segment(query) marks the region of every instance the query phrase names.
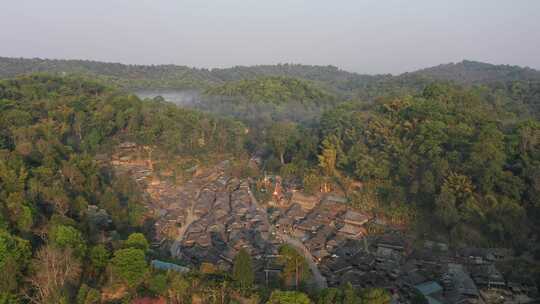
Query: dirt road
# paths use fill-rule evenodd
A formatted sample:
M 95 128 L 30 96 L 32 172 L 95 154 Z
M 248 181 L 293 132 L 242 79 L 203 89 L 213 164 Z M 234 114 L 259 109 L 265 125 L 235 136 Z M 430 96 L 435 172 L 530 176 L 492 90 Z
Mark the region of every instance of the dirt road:
M 313 277 L 316 284 L 319 289 L 328 288 L 327 280 L 321 273 L 318 266 L 315 262 L 314 258 L 304 244 L 298 240 L 273 229 L 273 226 L 269 223 L 267 215 L 265 213 L 264 219 L 272 231 L 276 233 L 283 241 L 294 247 L 303 255 L 307 262 L 314 277 Z M 253 206 L 258 209 L 262 208 L 250 190 L 250 195 L 252 202 Z
M 296 248 L 299 252 L 299 253 L 303 255 L 307 262 L 313 275 L 313 278 L 316 284 L 319 289 L 328 288 L 327 280 L 321 273 L 318 266 L 315 262 L 314 258 L 309 251 L 304 245 L 303 243 L 296 239 L 287 235 L 278 232 L 278 236 L 282 238 L 283 241 Z
M 200 218 L 194 214 L 194 209 L 202 187 L 199 187 L 195 194 L 194 198 L 190 200 L 192 201 L 191 206 L 188 210 L 186 215 L 185 222 L 179 230 L 178 235 L 176 239 L 171 246 L 170 251 L 173 257 L 179 255 L 180 246 L 186 232 L 189 226 L 194 222 Z

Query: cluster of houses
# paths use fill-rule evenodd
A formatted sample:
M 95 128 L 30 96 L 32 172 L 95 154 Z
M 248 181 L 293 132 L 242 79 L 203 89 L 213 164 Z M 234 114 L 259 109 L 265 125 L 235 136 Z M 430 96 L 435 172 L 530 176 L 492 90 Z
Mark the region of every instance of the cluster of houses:
M 203 263 L 209 263 L 225 270 L 230 269 L 237 254 L 241 249 L 246 250 L 253 258 L 260 271 L 265 263 L 265 256 L 277 253 L 277 247 L 270 241 L 270 228 L 265 209 L 258 206 L 252 198 L 248 183 L 237 179 L 221 176 L 205 186 L 200 192 L 194 203 L 195 213 L 198 219 L 189 225 L 178 249 L 176 257 L 192 265 L 199 265 Z
M 172 242 L 171 251 L 172 255 L 191 268 L 203 265 L 212 265 L 224 270 L 230 269 L 237 253 L 242 249 L 247 250 L 252 255 L 258 274 L 264 273 L 264 266 L 268 264 L 267 257 L 275 257 L 279 245 L 270 239 L 270 226 L 265 208 L 259 207 L 253 199 L 247 181 L 225 176 L 226 161 L 208 170 L 200 170 L 190 181 L 177 185 L 166 179 L 156 177 L 154 165 L 146 156 L 144 148 L 129 142 L 124 142 L 118 146 L 116 153 L 112 157 L 112 162 L 117 172 L 130 175 L 145 192 L 147 209 L 155 222 L 155 239 L 152 245 L 159 247 Z M 266 280 L 263 275 L 260 280 Z M 156 266 L 163 266 L 157 262 Z
M 464 248 L 456 251 L 450 250 L 446 244 L 428 241 L 421 245 L 412 246 L 413 242 L 401 233 L 394 232 L 376 236 L 368 236 L 360 240 L 348 240 L 339 244 L 336 250 L 332 251 L 331 255 L 320 262 L 319 267 L 328 280 L 329 286 L 338 286 L 348 282 L 357 288 L 383 287 L 393 292 L 396 303 L 413 303 L 416 296 L 422 294 L 431 303 L 533 303 L 539 294 L 534 281 L 525 276 L 506 278 L 497 269 L 496 262 L 512 257 L 508 250 L 492 249 Z
M 281 208 L 272 214 L 275 230 L 280 234 L 287 234 L 303 242 L 316 260 L 320 261 L 327 256 L 341 243 L 346 240 L 360 240 L 367 235 L 367 230 L 365 226 L 371 219 L 371 215 L 353 210 L 347 207 L 345 198 L 334 195 L 326 195 L 322 197 L 307 195 L 297 191 L 292 194 L 290 201 L 285 208 Z
M 395 303 L 414 303 L 419 293 L 431 304 L 445 303 L 533 303 L 539 294 L 534 280 L 525 276 L 504 277 L 497 267 L 497 262 L 513 257 L 509 250 L 497 248 L 484 249 L 480 248 L 463 248 L 454 252 L 446 243 L 427 241 L 422 245 L 417 244 L 399 229 L 388 229 L 382 234 L 368 234 L 367 226 L 380 224 L 374 216 L 347 208 L 343 197 L 330 194 L 320 195 L 307 195 L 299 191 L 292 191 L 289 199 L 284 195 L 274 198 L 276 209 L 269 215 L 278 234 L 286 234 L 301 241 L 311 253 L 321 272 L 327 280 L 329 286 L 340 286 L 346 283 L 350 283 L 357 288 L 382 287 L 392 291 Z M 278 195 L 284 192 L 282 188 L 276 187 Z
M 506 278 L 497 267 L 498 263 L 512 257 L 512 252 L 502 249 L 465 248 L 452 251 L 447 244 L 429 241 L 419 245 L 400 230 L 388 229 L 382 234 L 368 234 L 368 226 L 380 224 L 373 215 L 348 208 L 344 197 L 330 193 L 308 195 L 300 191 L 286 191 L 278 178 L 272 193 L 274 203 L 268 210 L 258 205 L 251 192 L 248 181 L 227 176 L 222 166 L 180 186 L 156 178 L 148 161 L 132 159 L 119 153 L 113 160 L 117 167 L 128 172 L 145 190 L 149 199 L 149 208 L 154 214 L 157 240 L 177 240 L 178 245 L 171 251 L 174 257 L 193 267 L 204 264 L 210 264 L 225 270 L 230 270 L 235 256 L 242 248 L 252 255 L 257 281 L 268 283 L 279 275 L 282 266 L 275 262 L 279 247 L 284 241 L 284 235 L 302 242 L 330 286 L 339 286 L 348 282 L 357 288 L 382 287 L 392 291 L 395 303 L 412 303 L 420 293 L 430 304 L 447 303 L 528 303 L 537 296 L 537 288 L 533 279 L 516 275 Z M 127 155 L 137 147 L 126 143 L 119 151 Z M 157 263 L 156 267 L 176 267 Z

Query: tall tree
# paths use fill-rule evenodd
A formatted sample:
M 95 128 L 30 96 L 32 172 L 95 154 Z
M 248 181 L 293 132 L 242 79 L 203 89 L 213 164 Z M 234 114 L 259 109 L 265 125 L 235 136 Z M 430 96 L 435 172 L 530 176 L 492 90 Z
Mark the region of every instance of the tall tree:
M 332 177 L 335 175 L 336 171 L 337 154 L 337 150 L 336 146 L 329 141 L 325 139 L 322 144 L 322 149 L 321 153 L 318 157 L 319 165 L 323 171 L 324 175 L 328 177 Z
M 239 283 L 240 287 L 244 290 L 252 286 L 254 281 L 254 274 L 253 267 L 250 254 L 244 249 L 241 249 L 235 257 L 234 261 L 233 270 L 233 279 Z
M 284 122 L 279 122 L 273 124 L 268 131 L 268 141 L 272 150 L 274 151 L 280 161 L 282 165 L 285 164 L 285 154 L 293 145 L 297 137 L 296 135 L 297 133 L 296 125 L 292 123 Z
M 300 283 L 305 280 L 309 278 L 310 274 L 309 267 L 304 257 L 300 254 L 299 254 L 295 248 L 287 244 L 280 247 L 279 252 L 280 256 L 279 261 L 284 267 L 283 273 L 283 277 L 286 282 L 293 282 L 295 287 L 298 288 Z
M 133 288 L 139 285 L 143 280 L 148 271 L 148 266 L 145 258 L 145 254 L 143 250 L 134 248 L 119 249 L 114 253 L 114 257 L 111 261 L 113 269 L 113 273 L 130 287 Z

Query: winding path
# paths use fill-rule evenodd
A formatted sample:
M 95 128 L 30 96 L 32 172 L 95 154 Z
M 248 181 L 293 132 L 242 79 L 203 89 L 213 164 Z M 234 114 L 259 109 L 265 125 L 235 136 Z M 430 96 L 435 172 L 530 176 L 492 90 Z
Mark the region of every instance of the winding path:
M 279 233 L 278 234 L 285 242 L 294 247 L 303 255 L 307 262 L 313 275 L 314 280 L 318 288 L 321 289 L 328 288 L 327 280 L 321 273 L 316 263 L 314 258 L 304 244 L 298 240 L 285 234 Z
M 191 208 L 188 209 L 186 217 L 185 222 L 180 229 L 178 233 L 178 235 L 176 239 L 171 246 L 170 251 L 172 256 L 174 257 L 178 255 L 179 253 L 181 243 L 187 230 L 191 224 L 197 220 L 199 218 L 195 215 L 194 210 L 196 202 L 199 197 L 200 193 L 200 187 L 196 192 L 196 193 L 193 199 L 192 198 Z
M 328 288 L 327 280 L 321 273 L 316 263 L 314 258 L 304 244 L 295 238 L 294 238 L 275 230 L 273 226 L 269 222 L 266 214 L 264 217 L 265 222 L 270 228 L 270 230 L 276 232 L 279 237 L 285 242 L 294 247 L 301 253 L 306 260 L 313 275 L 314 280 L 318 288 L 321 289 Z M 250 190 L 249 192 L 253 206 L 258 209 L 261 208 L 258 202 Z

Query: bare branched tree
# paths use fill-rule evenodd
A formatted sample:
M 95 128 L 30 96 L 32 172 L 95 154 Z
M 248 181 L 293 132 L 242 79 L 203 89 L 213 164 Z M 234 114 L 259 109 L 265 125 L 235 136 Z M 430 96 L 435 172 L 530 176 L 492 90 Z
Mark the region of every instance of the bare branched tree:
M 28 281 L 31 287 L 26 293 L 26 297 L 33 303 L 52 303 L 60 296 L 62 290 L 68 282 L 75 282 L 78 278 L 81 272 L 81 264 L 73 255 L 70 249 L 66 250 L 59 249 L 53 246 L 47 245 L 40 249 L 32 263 L 33 274 L 29 277 Z

